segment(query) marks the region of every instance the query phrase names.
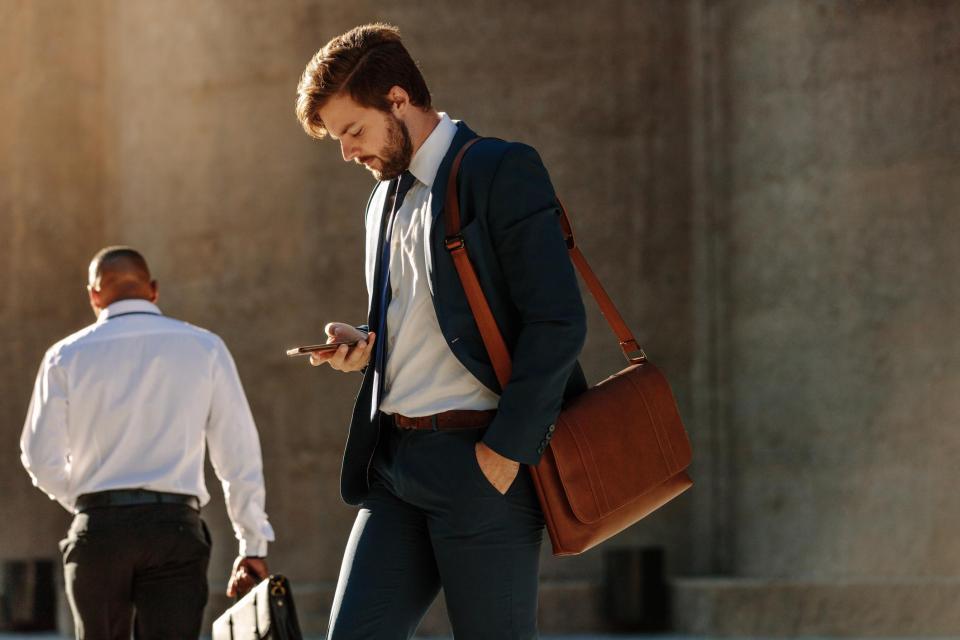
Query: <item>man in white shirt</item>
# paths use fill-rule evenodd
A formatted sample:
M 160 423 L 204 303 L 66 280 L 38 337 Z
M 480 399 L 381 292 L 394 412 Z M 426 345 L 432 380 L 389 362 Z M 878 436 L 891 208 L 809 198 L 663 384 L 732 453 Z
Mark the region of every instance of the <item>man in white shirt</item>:
M 211 461 L 222 484 L 239 549 L 228 586 L 228 596 L 244 591 L 269 572 L 265 560 L 268 542 L 275 538 L 264 509 L 265 495 L 259 437 L 232 357 L 221 339 L 213 333 L 162 315 L 155 303 L 159 292 L 142 255 L 130 247 L 107 247 L 96 254 L 89 266 L 89 301 L 98 321 L 53 345 L 43 357 L 21 439 L 21 459 L 36 486 L 75 515 L 67 536 L 61 543 L 67 591 L 79 639 L 129 639 L 132 627 L 139 639 L 197 638 L 208 593 L 206 573 L 210 555 L 210 534 L 198 511 L 210 498 L 204 483 L 204 451 L 209 445 Z

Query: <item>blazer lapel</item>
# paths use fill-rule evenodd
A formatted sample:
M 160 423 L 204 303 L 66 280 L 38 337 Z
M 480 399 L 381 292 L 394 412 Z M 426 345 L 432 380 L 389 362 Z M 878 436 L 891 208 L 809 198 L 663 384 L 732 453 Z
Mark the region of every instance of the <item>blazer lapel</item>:
M 378 187 L 377 191 L 384 191 L 383 203 L 374 207 L 374 211 L 379 211 L 379 215 L 372 216 L 368 223 L 367 241 L 369 244 L 369 228 L 379 228 L 372 261 L 368 255 L 367 263 L 369 269 L 372 265 L 372 273 L 367 274 L 369 286 L 368 291 L 368 326 L 379 333 L 380 327 L 373 328 L 379 314 L 378 297 L 381 286 L 381 265 L 385 228 L 389 220 L 388 209 L 392 202 L 392 183 L 388 183 L 385 190 Z M 369 204 L 376 204 L 374 200 L 376 193 Z
M 436 269 L 434 247 L 442 246 L 442 243 L 432 243 L 434 229 L 443 229 L 442 220 L 438 225 L 438 220 L 443 208 L 450 169 L 457 152 L 468 141 L 478 136 L 461 120 L 457 125 L 457 132 L 439 167 L 431 189 L 430 198 L 431 217 L 424 224 L 424 235 L 425 261 L 428 271 L 428 284 L 430 288 L 431 294 L 435 294 L 433 277 Z

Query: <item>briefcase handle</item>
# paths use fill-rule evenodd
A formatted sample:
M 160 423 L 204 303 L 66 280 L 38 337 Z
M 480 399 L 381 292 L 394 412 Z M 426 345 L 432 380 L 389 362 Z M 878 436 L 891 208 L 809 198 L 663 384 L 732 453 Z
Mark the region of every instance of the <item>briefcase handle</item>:
M 454 159 L 448 176 L 444 209 L 446 237 L 445 244 L 453 259 L 471 308 L 502 389 L 510 379 L 511 367 L 510 355 L 469 258 L 461 231 L 457 178 L 462 160 L 468 149 L 483 138 L 479 137 L 470 140 L 461 147 Z M 572 262 L 600 307 L 601 312 L 618 339 L 621 350 L 629 363 L 638 364 L 646 361 L 647 357 L 576 243 L 571 223 L 562 202 L 557 199 L 560 210 L 560 223 Z

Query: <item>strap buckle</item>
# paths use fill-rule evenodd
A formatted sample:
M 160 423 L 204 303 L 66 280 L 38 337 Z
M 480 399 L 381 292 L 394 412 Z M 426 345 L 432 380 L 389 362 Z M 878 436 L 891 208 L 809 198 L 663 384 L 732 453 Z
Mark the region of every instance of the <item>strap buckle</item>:
M 620 346 L 623 351 L 626 358 L 632 364 L 640 364 L 647 361 L 647 356 L 644 350 L 640 348 L 636 341 L 632 339 L 620 342 Z
M 451 252 L 456 250 L 461 249 L 465 246 L 465 242 L 462 234 L 455 234 L 457 235 L 450 236 L 446 238 L 445 243 L 446 249 Z

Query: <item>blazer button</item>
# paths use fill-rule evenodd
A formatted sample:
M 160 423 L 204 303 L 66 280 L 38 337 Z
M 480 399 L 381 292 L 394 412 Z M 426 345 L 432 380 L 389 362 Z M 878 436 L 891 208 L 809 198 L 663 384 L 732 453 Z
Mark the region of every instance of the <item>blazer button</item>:
M 552 433 L 553 432 L 555 431 L 555 424 L 554 426 L 553 424 L 548 427 L 548 432 Z
M 545 447 L 547 445 L 548 441 L 546 438 L 542 440 L 540 444 L 541 447 Z
M 538 454 L 542 454 L 544 452 L 544 448 L 545 447 L 541 446 L 537 448 L 537 450 Z
M 551 433 L 547 433 L 545 437 L 545 438 L 548 442 L 552 437 L 553 434 Z

